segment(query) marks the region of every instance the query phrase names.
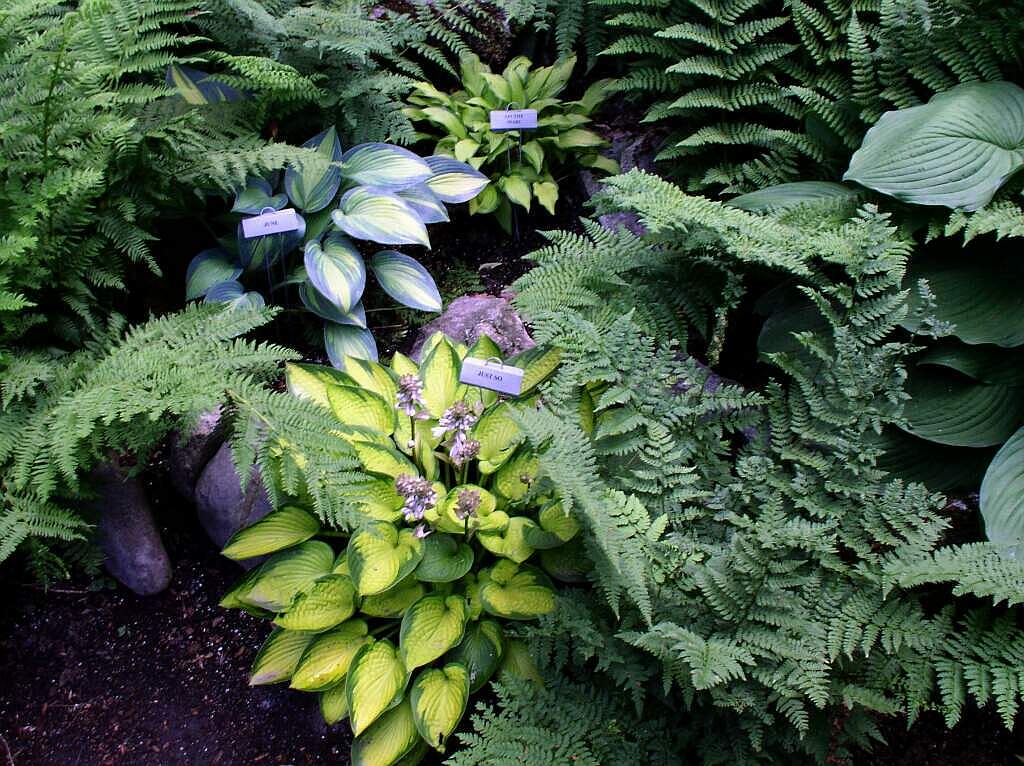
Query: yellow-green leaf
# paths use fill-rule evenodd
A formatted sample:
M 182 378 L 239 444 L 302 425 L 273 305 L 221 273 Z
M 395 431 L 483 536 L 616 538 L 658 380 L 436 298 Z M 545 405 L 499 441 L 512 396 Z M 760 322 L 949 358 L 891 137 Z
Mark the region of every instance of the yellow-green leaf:
M 368 429 L 387 435 L 393 433 L 397 425 L 396 411 L 393 404 L 386 401 L 382 396 L 367 389 L 355 386 L 339 386 L 331 386 L 327 392 L 331 409 L 340 422 L 349 426 Z
M 292 675 L 291 688 L 307 691 L 322 691 L 338 686 L 347 673 L 352 660 L 362 646 L 372 640 L 368 635 L 368 627 L 365 621 L 358 619 L 352 619 L 325 633 L 318 635 L 306 649 Z
M 504 632 L 495 620 L 485 619 L 469 624 L 462 641 L 446 656 L 450 661 L 460 663 L 468 669 L 469 690 L 472 694 L 484 687 L 499 667 L 504 652 L 505 642 Z
M 361 613 L 371 617 L 396 618 L 403 616 L 407 609 L 426 594 L 426 590 L 422 584 L 414 575 L 410 575 L 395 587 L 383 593 L 363 598 L 360 608 Z
M 404 455 L 392 448 L 373 443 L 353 441 L 352 445 L 366 471 L 396 478 L 400 475 L 405 474 L 415 476 L 419 474 L 415 465 Z
M 527 536 L 531 531 L 539 530 L 538 525 L 530 518 L 519 516 L 512 516 L 507 526 L 502 532 L 480 532 L 479 539 L 482 546 L 496 555 L 509 559 L 517 563 L 522 563 L 531 556 L 535 549 L 526 542 Z
M 503 403 L 485 412 L 473 428 L 472 437 L 481 443 L 478 455 L 481 472 L 492 473 L 511 456 L 520 439 L 521 433 L 519 428 L 509 416 L 510 410 L 509 406 Z
M 540 181 L 532 183 L 532 190 L 534 195 L 540 203 L 549 213 L 554 214 L 556 204 L 558 197 L 558 184 L 552 181 Z
M 255 659 L 251 671 L 249 685 L 261 685 L 277 683 L 288 680 L 293 674 L 309 644 L 314 640 L 315 634 L 311 632 L 292 631 L 275 628 L 264 642 Z
M 274 555 L 259 567 L 246 592 L 238 594 L 238 599 L 248 605 L 276 612 L 282 611 L 291 604 L 295 596 L 319 578 L 331 572 L 334 560 L 334 554 L 330 546 L 321 541 L 308 541 L 297 546 Z
M 322 717 L 328 725 L 334 725 L 348 716 L 347 698 L 345 692 L 345 684 L 343 680 L 320 694 L 319 704 Z
M 347 576 L 333 573 L 318 579 L 306 590 L 296 596 L 294 601 L 285 612 L 279 615 L 274 622 L 278 626 L 289 630 L 323 631 L 342 623 L 354 614 L 356 593 L 352 580 Z
M 387 712 L 371 727 L 363 735 L 357 735 L 352 745 L 351 758 L 351 766 L 397 766 L 404 756 L 414 750 L 420 741 L 413 717 L 410 702 L 406 700 Z
M 288 392 L 301 398 L 309 399 L 327 408 L 330 406 L 326 389 L 334 385 L 352 385 L 353 381 L 347 374 L 330 367 L 318 365 L 287 363 L 285 369 L 285 378 Z
M 353 733 L 357 736 L 386 711 L 399 703 L 402 699 L 408 678 L 408 673 L 393 644 L 385 639 L 363 645 L 351 662 L 346 683 L 346 693 Z
M 405 666 L 411 670 L 434 661 L 461 641 L 468 618 L 468 610 L 466 602 L 462 596 L 454 595 L 446 597 L 439 592 L 424 597 L 410 607 L 403 616 L 400 633 L 400 653 Z
M 525 396 L 531 392 L 554 372 L 560 363 L 562 355 L 561 349 L 542 346 L 537 346 L 521 353 L 510 359 L 505 363 L 522 368 L 524 372 L 520 396 Z
M 555 606 L 555 595 L 548 578 L 541 570 L 527 565 L 518 565 L 506 559 L 497 563 L 488 573 L 488 579 L 480 585 L 479 596 L 485 611 L 496 616 L 520 620 L 532 619 L 551 612 Z
M 528 212 L 530 210 L 531 198 L 531 194 L 530 187 L 526 180 L 517 175 L 508 175 L 499 179 L 498 184 L 499 188 L 503 191 L 510 201 L 525 208 Z
M 467 485 L 456 486 L 450 490 L 440 505 L 438 516 L 435 525 L 440 531 L 458 534 L 480 529 L 482 524 L 494 511 L 496 507 L 496 500 L 490 492 L 477 485 Z M 460 519 L 456 513 L 456 509 L 464 493 L 475 494 L 478 503 L 475 514 L 470 516 L 467 523 L 467 519 Z M 493 521 L 487 527 L 493 527 Z
M 222 552 L 224 556 L 234 560 L 242 560 L 274 552 L 297 545 L 315 536 L 320 531 L 320 525 L 317 519 L 306 511 L 295 506 L 285 506 L 280 509 L 272 512 L 251 526 L 241 530 L 230 538 Z
M 404 504 L 404 499 L 397 493 L 394 480 L 373 478 L 359 484 L 352 492 L 357 503 L 358 511 L 371 519 L 389 522 L 397 521 L 402 515 L 400 510 Z
M 419 372 L 423 386 L 422 397 L 428 411 L 435 419 L 440 417 L 446 409 L 454 403 L 458 381 L 460 366 L 460 361 L 453 346 L 444 335 L 434 341 L 429 351 L 424 350 L 424 356 Z
M 442 668 L 432 668 L 422 671 L 413 683 L 410 692 L 409 699 L 412 709 L 415 725 L 421 736 L 429 745 L 443 753 L 446 741 L 464 715 L 469 695 L 469 672 L 465 666 L 457 663 L 448 663 Z
M 422 557 L 422 544 L 410 529 L 399 530 L 392 524 L 375 521 L 367 524 L 354 534 L 349 543 L 347 551 L 348 561 L 353 580 L 360 595 L 366 596 L 382 593 L 395 586 L 418 565 Z
M 354 380 L 356 385 L 371 391 L 380 396 L 394 409 L 397 401 L 397 384 L 394 374 L 378 363 L 365 359 L 353 357 L 345 357 L 343 361 L 344 365 L 344 371 Z
M 526 451 L 520 451 L 513 458 L 502 465 L 494 475 L 494 487 L 501 496 L 513 502 L 525 496 L 538 471 L 539 461 L 535 455 Z
M 418 365 L 408 357 L 400 352 L 395 352 L 391 361 L 391 369 L 398 375 L 417 375 L 419 370 Z
M 509 674 L 544 687 L 544 681 L 537 668 L 526 644 L 522 640 L 514 639 L 507 644 L 500 670 L 501 675 Z

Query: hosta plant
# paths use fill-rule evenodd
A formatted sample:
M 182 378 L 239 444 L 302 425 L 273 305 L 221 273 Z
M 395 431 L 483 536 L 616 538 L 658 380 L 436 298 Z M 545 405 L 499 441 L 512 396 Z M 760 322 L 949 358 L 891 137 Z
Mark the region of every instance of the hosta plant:
M 469 204 L 470 213 L 494 213 L 507 231 L 511 227 L 513 203 L 529 211 L 534 199 L 553 214 L 558 197 L 558 183 L 554 174 L 558 167 L 570 162 L 612 174 L 619 172 L 617 162 L 599 154 L 607 142 L 589 127 L 592 113 L 605 99 L 612 81 L 604 80 L 593 83 L 578 101 L 562 101 L 558 97 L 567 84 L 576 62 L 574 56 L 550 66 L 531 69 L 531 62 L 524 57 L 514 58 L 500 75 L 494 73 L 474 55 L 463 57 L 460 64 L 462 89 L 448 95 L 426 82 L 416 83 L 406 114 L 417 123 L 423 138 L 436 140 L 434 154 L 452 157 L 486 173 L 495 182 Z M 508 131 L 491 130 L 490 112 L 508 109 L 532 109 L 538 112 L 537 128 Z
M 242 218 L 290 209 L 295 211 L 298 229 L 248 238 L 240 219 L 235 236 L 193 257 L 186 275 L 186 298 L 259 306 L 265 303 L 263 294 L 245 288 L 242 279 L 268 285 L 271 298 L 293 289 L 304 306 L 323 321 L 324 344 L 333 365 L 338 366 L 345 355 L 377 359 L 376 343 L 367 325 L 362 299 L 370 270 L 383 290 L 398 303 L 417 310 L 436 312 L 442 309 L 440 294 L 429 272 L 416 259 L 392 249 L 378 251 L 369 261 L 369 269 L 353 240 L 363 240 L 382 245 L 430 245 L 426 225 L 449 220 L 445 204 L 471 201 L 488 183 L 487 178 L 469 165 L 444 156 L 422 158 L 402 147 L 381 143 L 360 144 L 344 152 L 333 126 L 304 144 L 309 151 L 301 166 L 288 167 L 275 181 L 253 177 L 236 196 L 232 210 Z
M 351 762 L 360 766 L 411 766 L 431 748 L 441 751 L 465 712 L 469 695 L 480 690 L 501 667 L 523 675 L 537 674 L 523 646 L 506 635 L 508 623 L 539 617 L 555 608 L 553 578 L 575 582 L 585 573 L 575 541 L 580 528 L 554 496 L 540 495 L 532 487 L 538 461 L 522 442 L 513 415 L 516 407 L 529 406 L 530 390 L 558 364 L 556 352 L 532 351 L 512 363 L 525 367 L 524 392 L 519 401 L 501 400 L 495 393 L 458 383 L 461 360 L 468 354 L 482 359 L 497 356 L 498 349 L 486 336 L 470 350 L 437 335 L 426 346 L 420 366 L 398 353 L 389 366 L 349 356 L 343 359 L 343 369 L 291 364 L 285 372 L 290 393 L 321 405 L 341 448 L 354 450 L 363 466 L 358 495 L 350 498 L 360 522 L 345 530 L 328 528 L 296 498 L 229 540 L 223 553 L 236 560 L 271 554 L 228 593 L 221 604 L 265 616 L 274 626 L 253 665 L 251 684 L 289 682 L 292 688 L 319 694 L 322 714 L 330 725 L 347 718 L 355 735 Z

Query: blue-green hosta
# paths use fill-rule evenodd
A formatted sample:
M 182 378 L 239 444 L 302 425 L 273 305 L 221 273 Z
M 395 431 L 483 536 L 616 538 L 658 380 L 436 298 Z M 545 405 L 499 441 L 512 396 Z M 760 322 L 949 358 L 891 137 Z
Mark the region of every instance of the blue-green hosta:
M 448 221 L 445 204 L 471 201 L 488 185 L 488 179 L 468 164 L 442 157 L 422 158 L 404 148 L 382 143 L 361 144 L 344 152 L 333 126 L 304 144 L 311 154 L 301 167 L 288 167 L 277 187 L 266 179 L 252 177 L 236 197 L 232 210 L 243 218 L 292 208 L 297 214 L 298 229 L 247 239 L 240 220 L 235 238 L 224 246 L 203 251 L 192 259 L 186 277 L 186 298 L 228 302 L 237 305 L 264 305 L 263 294 L 246 290 L 241 279 L 271 285 L 271 295 L 294 289 L 301 303 L 324 322 L 324 343 L 333 365 L 338 366 L 345 355 L 377 359 L 377 349 L 361 301 L 371 272 L 385 292 L 398 303 L 421 311 L 441 311 L 441 297 L 431 274 L 414 258 L 393 250 L 381 250 L 366 263 L 354 240 L 365 240 L 386 246 L 415 245 L 430 247 L 426 224 Z
M 537 618 L 555 608 L 553 580 L 579 581 L 578 525 L 555 498 L 530 491 L 538 462 L 525 446 L 512 416 L 514 406 L 529 406 L 532 390 L 558 363 L 557 352 L 532 351 L 509 362 L 525 367 L 523 395 L 516 401 L 502 401 L 495 393 L 458 383 L 462 359 L 498 357 L 497 346 L 485 336 L 470 350 L 436 334 L 426 345 L 420 366 L 398 353 L 389 367 L 353 356 L 343 357 L 341 371 L 310 365 L 289 365 L 286 375 L 290 393 L 318 403 L 342 440 L 357 451 L 365 474 L 364 491 L 352 499 L 364 523 L 346 533 L 322 528 L 320 520 L 297 504 L 285 505 L 230 539 L 223 553 L 235 560 L 273 554 L 233 588 L 221 603 L 268 617 L 275 626 L 254 662 L 251 684 L 289 682 L 292 688 L 319 694 L 323 717 L 332 725 L 348 717 L 355 737 L 351 762 L 358 766 L 412 766 L 431 748 L 441 751 L 464 715 L 470 694 L 478 692 L 499 669 L 534 676 L 521 645 L 505 634 L 507 622 Z

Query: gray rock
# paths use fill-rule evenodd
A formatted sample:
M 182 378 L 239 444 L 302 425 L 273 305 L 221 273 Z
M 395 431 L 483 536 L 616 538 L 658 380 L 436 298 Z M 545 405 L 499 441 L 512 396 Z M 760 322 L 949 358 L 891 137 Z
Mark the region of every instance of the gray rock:
M 243 488 L 233 462 L 230 446 L 224 442 L 204 468 L 196 485 L 194 494 L 199 520 L 210 538 L 220 548 L 238 530 L 254 523 L 270 512 L 272 508 L 264 486 L 258 472 L 254 469 L 247 487 Z
M 92 474 L 99 497 L 95 505 L 100 514 L 97 541 L 104 554 L 104 564 L 113 577 L 136 593 L 142 595 L 152 595 L 163 591 L 171 582 L 172 570 L 170 560 L 162 542 L 143 484 L 138 478 L 126 476 L 120 468 L 108 463 L 97 467 Z
M 168 452 L 168 477 L 175 490 L 183 497 L 189 499 L 193 498 L 197 482 L 204 468 L 215 455 L 223 441 L 224 435 L 224 426 L 221 416 L 221 407 L 217 408 L 201 415 L 190 436 L 184 437 L 182 433 L 176 432 L 172 435 Z
M 622 173 L 638 168 L 650 173 L 654 172 L 658 136 L 648 132 L 639 135 L 627 129 L 617 128 L 608 132 L 605 136 L 611 143 L 610 150 L 603 152 L 618 161 Z M 612 229 L 623 227 L 639 236 L 645 232 L 636 213 L 621 212 L 599 216 L 598 220 L 605 228 Z M 603 188 L 601 177 L 590 171 L 583 171 L 580 176 L 585 191 L 590 198 Z
M 489 336 L 498 346 L 506 357 L 536 346 L 507 297 L 499 297 L 483 294 L 462 296 L 451 302 L 442 315 L 421 328 L 413 347 L 411 358 L 418 360 L 423 346 L 427 339 L 439 330 L 454 341 L 471 345 L 483 334 Z

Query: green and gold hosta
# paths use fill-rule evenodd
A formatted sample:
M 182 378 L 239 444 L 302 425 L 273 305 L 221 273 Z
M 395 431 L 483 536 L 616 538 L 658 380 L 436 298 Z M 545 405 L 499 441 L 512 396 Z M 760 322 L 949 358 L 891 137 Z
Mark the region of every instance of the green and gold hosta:
M 516 56 L 499 76 L 472 54 L 461 59 L 460 71 L 463 89 L 447 95 L 425 81 L 416 84 L 409 101 L 412 105 L 404 113 L 423 127 L 419 137 L 436 140 L 434 154 L 449 156 L 487 174 L 494 182 L 469 204 L 470 213 L 494 213 L 507 231 L 511 228 L 513 203 L 529 211 L 534 199 L 553 214 L 558 197 L 558 185 L 553 169 L 569 162 L 612 174 L 619 173 L 618 163 L 599 154 L 607 142 L 589 127 L 592 112 L 605 100 L 613 81 L 603 80 L 593 83 L 578 101 L 561 101 L 558 97 L 567 84 L 577 61 L 574 56 L 550 66 L 533 69 L 528 58 Z M 509 109 L 536 109 L 539 121 L 535 130 L 495 131 L 490 128 L 489 112 Z
M 498 347 L 485 336 L 471 348 L 454 344 L 438 333 L 426 343 L 421 365 L 398 353 L 389 366 L 351 356 L 343 358 L 343 370 L 309 365 L 289 365 L 285 373 L 290 393 L 322 405 L 324 418 L 336 423 L 336 437 L 358 452 L 365 476 L 360 494 L 350 499 L 365 521 L 349 533 L 328 529 L 298 502 L 284 505 L 228 541 L 223 553 L 236 561 L 271 554 L 224 597 L 222 604 L 266 617 L 275 626 L 253 664 L 251 684 L 289 682 L 292 688 L 319 694 L 322 714 L 330 725 L 347 718 L 355 735 L 351 762 L 358 766 L 411 766 L 431 748 L 441 751 L 464 715 L 470 694 L 479 691 L 500 669 L 537 679 L 525 647 L 506 635 L 507 622 L 534 619 L 555 609 L 554 579 L 577 582 L 582 572 L 567 569 L 566 560 L 581 561 L 575 543 L 580 527 L 555 498 L 531 491 L 539 464 L 524 444 L 514 417 L 515 407 L 531 406 L 535 387 L 558 366 L 559 352 L 534 349 L 507 362 L 524 368 L 524 392 L 515 400 L 503 400 L 493 392 L 458 383 L 462 359 L 499 357 Z

